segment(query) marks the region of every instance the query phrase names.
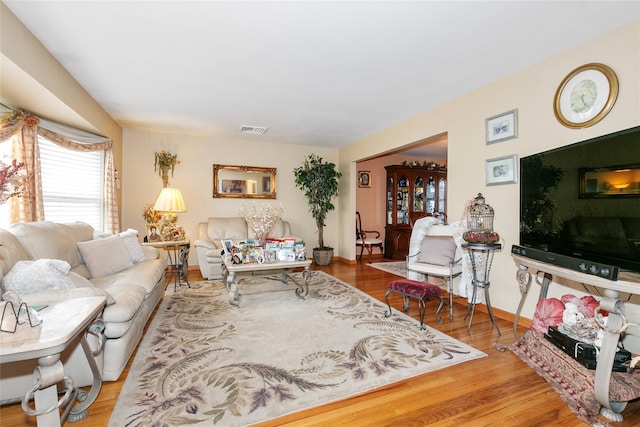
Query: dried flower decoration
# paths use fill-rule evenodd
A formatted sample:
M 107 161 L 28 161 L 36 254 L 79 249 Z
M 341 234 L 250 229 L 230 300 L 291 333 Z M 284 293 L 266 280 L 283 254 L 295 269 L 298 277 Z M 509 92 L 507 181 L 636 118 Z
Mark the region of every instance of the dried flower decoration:
M 22 162 L 19 163 L 15 160 L 8 164 L 0 158 L 0 204 L 4 204 L 10 197 L 20 197 L 23 192 L 23 187 L 24 181 L 27 175 L 26 171 Z
M 159 175 L 163 181 L 163 187 L 168 187 L 168 171 L 171 170 L 171 175 L 173 176 L 175 165 L 181 163 L 177 159 L 177 154 L 173 154 L 167 151 L 163 150 L 155 153 L 154 171 L 158 171 Z
M 153 209 L 153 205 L 149 204 L 144 207 L 143 216 L 144 219 L 147 224 L 157 224 L 162 219 L 162 215 L 160 211 Z

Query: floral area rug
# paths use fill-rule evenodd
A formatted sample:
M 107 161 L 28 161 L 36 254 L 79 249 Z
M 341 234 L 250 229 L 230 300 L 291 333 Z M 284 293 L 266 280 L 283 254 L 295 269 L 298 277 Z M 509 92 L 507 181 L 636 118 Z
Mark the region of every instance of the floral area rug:
M 596 399 L 594 390 L 595 370 L 590 370 L 579 364 L 538 333 L 527 331 L 524 336 L 513 344 L 509 348 L 524 361 L 554 389 L 578 418 L 592 426 L 600 427 L 613 426 L 603 418 L 598 416 L 601 406 Z M 640 397 L 640 371 L 635 370 L 630 373 L 612 373 L 609 395 L 610 402 L 626 402 Z
M 369 266 L 389 273 L 403 277 L 406 277 L 406 261 L 400 261 L 398 262 L 386 262 L 374 263 L 366 264 Z
M 277 276 L 261 277 L 251 276 L 240 281 L 239 290 L 242 296 L 238 308 L 229 304 L 227 290 L 221 282 L 215 281 L 192 283 L 190 288 L 167 293 L 141 343 L 110 420 L 109 426 L 244 426 L 341 399 L 408 378 L 482 357 L 487 355 L 430 327 L 421 332 L 418 321 L 395 309 L 389 318 L 385 317 L 386 306 L 350 285 L 322 272 L 312 272 L 308 296 L 303 300 L 295 296 L 293 284 L 282 284 Z

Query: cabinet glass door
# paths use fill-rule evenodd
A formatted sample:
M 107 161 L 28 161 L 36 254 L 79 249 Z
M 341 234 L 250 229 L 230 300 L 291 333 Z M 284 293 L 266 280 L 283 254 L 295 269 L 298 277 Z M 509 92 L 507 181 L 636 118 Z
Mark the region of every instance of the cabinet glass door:
M 419 176 L 415 178 L 414 186 L 413 209 L 414 212 L 425 212 L 424 182 L 423 177 Z
M 438 188 L 438 212 L 441 213 L 445 213 L 446 211 L 446 180 L 445 178 L 441 178 L 439 179 Z
M 408 224 L 409 222 L 408 211 L 409 213 L 409 180 L 406 176 L 402 175 L 398 177 L 397 195 L 398 199 L 397 213 L 396 224 Z
M 436 185 L 433 177 L 429 177 L 427 184 L 426 206 L 427 212 L 432 214 L 435 213 L 436 203 Z
M 393 177 L 389 175 L 387 182 L 387 224 L 393 224 L 393 215 L 394 207 L 393 203 L 394 193 L 394 186 Z

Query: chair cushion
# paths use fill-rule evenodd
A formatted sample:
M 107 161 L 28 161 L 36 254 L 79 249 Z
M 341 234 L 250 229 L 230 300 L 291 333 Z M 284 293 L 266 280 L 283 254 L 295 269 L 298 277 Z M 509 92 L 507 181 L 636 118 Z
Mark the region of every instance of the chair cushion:
M 387 290 L 397 292 L 420 299 L 438 296 L 441 294 L 441 288 L 436 285 L 428 283 L 420 282 L 408 279 L 399 279 L 389 283 L 387 286 Z
M 426 236 L 423 241 L 420 253 L 417 258 L 418 261 L 429 264 L 442 265 L 447 265 L 454 261 L 457 246 L 452 236 Z

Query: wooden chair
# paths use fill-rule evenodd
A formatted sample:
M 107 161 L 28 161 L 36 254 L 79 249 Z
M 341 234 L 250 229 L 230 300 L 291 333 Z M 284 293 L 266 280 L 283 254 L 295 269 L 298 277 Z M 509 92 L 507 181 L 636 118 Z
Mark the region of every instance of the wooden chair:
M 362 258 L 363 252 L 366 247 L 369 257 L 369 263 L 371 263 L 372 251 L 374 247 L 378 247 L 382 255 L 384 253 L 383 246 L 384 243 L 382 239 L 380 239 L 380 232 L 376 231 L 367 231 L 362 229 L 361 218 L 360 213 L 356 211 L 356 247 L 360 247 L 360 253 L 359 260 L 363 259 Z M 369 235 L 366 233 L 370 233 Z

